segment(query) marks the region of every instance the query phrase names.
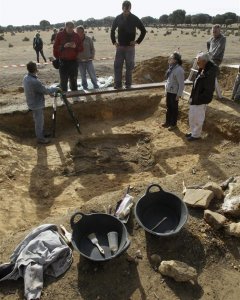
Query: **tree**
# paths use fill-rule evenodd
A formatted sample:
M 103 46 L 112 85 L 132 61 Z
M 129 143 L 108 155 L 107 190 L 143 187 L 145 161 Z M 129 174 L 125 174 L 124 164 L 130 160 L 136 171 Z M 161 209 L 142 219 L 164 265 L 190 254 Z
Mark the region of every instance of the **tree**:
M 218 14 L 214 17 L 213 18 L 213 24 L 224 24 L 224 16 L 219 14 Z
M 169 15 L 165 14 L 161 16 L 160 15 L 159 22 L 161 24 L 167 24 L 168 22 L 168 16 Z
M 192 23 L 191 18 L 193 16 L 189 15 L 186 15 L 185 18 L 185 24 L 191 24 Z
M 40 20 L 40 28 L 43 30 L 45 30 L 51 27 L 50 24 L 50 22 L 46 20 L 42 20 L 41 22 Z
M 211 22 L 211 16 L 207 14 L 195 14 L 197 15 L 193 15 L 191 18 L 192 25 L 193 24 L 197 24 L 197 26 L 200 24 L 205 24 Z
M 181 9 L 173 11 L 173 13 L 169 15 L 169 17 L 168 21 L 169 21 L 169 19 L 172 21 L 168 23 L 171 23 L 175 25 L 182 24 L 184 24 L 185 18 L 186 13 L 185 10 L 182 10 Z
M 146 17 L 141 18 L 141 21 L 146 25 L 144 26 L 148 26 L 158 24 L 158 19 L 156 19 L 150 16 L 146 16 Z
M 231 12 L 228 12 L 223 14 L 224 20 L 224 22 L 227 26 L 226 21 L 227 20 L 232 20 L 232 23 L 230 24 L 237 23 L 238 19 L 238 18 L 236 14 Z

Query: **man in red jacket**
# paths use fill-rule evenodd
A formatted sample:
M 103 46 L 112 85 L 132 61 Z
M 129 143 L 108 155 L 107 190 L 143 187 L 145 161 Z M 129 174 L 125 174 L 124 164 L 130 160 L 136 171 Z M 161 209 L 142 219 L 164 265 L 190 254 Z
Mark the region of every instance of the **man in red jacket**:
M 70 89 L 73 91 L 77 90 L 77 86 L 78 68 L 77 56 L 79 52 L 83 51 L 83 47 L 82 42 L 78 34 L 74 30 L 74 23 L 70 21 L 65 23 L 65 27 L 63 31 L 59 32 L 56 37 L 53 47 L 53 53 L 54 57 L 60 60 L 59 72 L 60 78 L 60 84 L 61 88 L 65 93 L 68 89 L 68 79 L 70 82 Z

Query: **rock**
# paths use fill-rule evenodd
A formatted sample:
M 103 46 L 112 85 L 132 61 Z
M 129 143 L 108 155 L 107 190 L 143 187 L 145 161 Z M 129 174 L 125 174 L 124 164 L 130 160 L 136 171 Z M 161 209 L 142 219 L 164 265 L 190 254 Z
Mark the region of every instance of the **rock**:
M 203 187 L 203 189 L 212 191 L 214 194 L 215 198 L 218 198 L 216 199 L 220 200 L 224 198 L 224 194 L 222 189 L 221 186 L 214 182 L 210 182 L 206 183 Z
M 199 189 L 187 189 L 186 192 L 185 197 L 184 195 L 183 201 L 187 204 L 194 207 L 199 207 L 206 208 L 209 206 L 210 202 L 214 197 L 214 193 L 213 192 L 209 190 Z
M 152 254 L 150 258 L 151 265 L 155 268 L 158 268 L 161 262 L 161 258 L 160 256 L 156 254 Z
M 229 183 L 229 192 L 226 196 L 223 203 L 222 208 L 223 212 L 235 216 L 240 216 L 240 178 L 239 176 L 234 178 L 236 182 L 232 183 Z
M 226 233 L 227 233 L 232 236 L 240 237 L 240 222 L 236 223 L 232 223 L 226 226 L 225 225 L 225 229 Z
M 143 257 L 143 256 L 140 250 L 137 250 L 135 254 L 135 257 L 139 259 L 142 259 Z
M 180 282 L 190 281 L 191 280 L 196 281 L 197 279 L 197 272 L 194 268 L 189 266 L 185 263 L 179 261 L 173 260 L 169 260 L 171 261 L 162 261 L 159 268 L 159 272 L 163 275 L 168 276 L 174 279 L 175 281 Z
M 207 223 L 212 227 L 215 229 L 218 229 L 222 227 L 226 221 L 227 220 L 226 217 L 218 213 L 214 212 L 210 210 L 205 210 L 204 213 L 204 218 Z

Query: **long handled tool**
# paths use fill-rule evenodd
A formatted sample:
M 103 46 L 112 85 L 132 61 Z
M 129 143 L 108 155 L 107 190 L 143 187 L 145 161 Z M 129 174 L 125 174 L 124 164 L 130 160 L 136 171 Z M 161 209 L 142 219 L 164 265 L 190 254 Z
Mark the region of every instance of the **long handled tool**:
M 60 94 L 60 95 L 63 102 L 64 102 L 71 117 L 77 130 L 79 134 L 81 134 L 79 121 L 78 120 L 74 114 L 74 113 L 68 100 L 67 99 L 66 95 L 63 93 Z
M 52 120 L 52 135 L 53 139 L 55 137 L 56 125 L 56 118 L 57 102 L 57 98 L 58 96 L 56 92 L 54 95 L 53 105 Z

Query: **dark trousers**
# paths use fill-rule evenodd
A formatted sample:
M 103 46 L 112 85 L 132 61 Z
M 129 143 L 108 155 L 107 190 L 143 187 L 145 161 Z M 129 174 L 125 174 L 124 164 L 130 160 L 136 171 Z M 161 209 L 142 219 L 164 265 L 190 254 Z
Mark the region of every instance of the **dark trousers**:
M 34 50 L 36 51 L 37 59 L 38 64 L 39 62 L 39 52 L 46 63 L 46 59 L 44 55 L 43 50 Z
M 60 60 L 59 72 L 60 78 L 60 83 L 61 89 L 65 92 L 69 91 L 68 90 L 68 79 L 70 83 L 70 87 L 71 91 L 75 91 L 77 90 L 77 86 L 78 68 L 78 62 L 75 60 L 69 60 L 71 61 L 64 60 Z
M 132 71 L 134 67 L 135 61 L 135 47 L 133 46 L 118 46 L 116 49 L 115 59 L 114 64 L 114 68 L 115 86 L 118 87 L 122 87 L 122 74 L 124 62 L 125 62 L 126 71 L 125 76 L 125 85 L 129 87 L 130 87 L 132 83 Z
M 178 110 L 178 101 L 176 101 L 176 94 L 168 93 L 167 92 L 166 102 L 167 106 L 166 119 L 166 124 L 168 124 L 170 126 L 175 126 L 177 124 Z

